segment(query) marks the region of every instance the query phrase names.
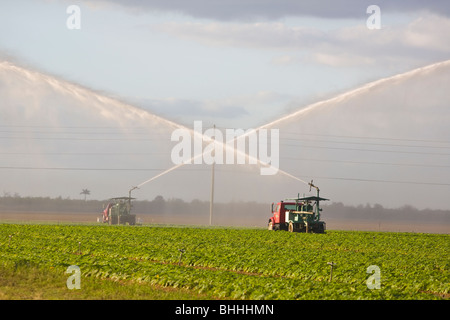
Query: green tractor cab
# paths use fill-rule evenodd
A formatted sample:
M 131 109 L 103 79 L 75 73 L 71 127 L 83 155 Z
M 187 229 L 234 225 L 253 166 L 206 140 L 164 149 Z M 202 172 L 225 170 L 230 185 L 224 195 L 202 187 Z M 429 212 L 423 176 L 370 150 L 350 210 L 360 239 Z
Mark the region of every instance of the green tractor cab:
M 288 224 L 288 231 L 293 232 L 320 233 L 324 233 L 326 229 L 326 225 L 325 222 L 320 220 L 320 213 L 322 210 L 319 206 L 320 201 L 329 200 L 324 198 L 313 196 L 309 197 L 298 198 L 292 199 L 285 199 L 288 200 L 295 201 L 295 207 L 291 208 L 286 208 L 285 216 L 286 214 L 285 220 Z
M 315 188 L 317 191 L 317 196 L 300 197 L 294 198 L 289 198 L 284 201 L 280 201 L 274 210 L 272 203 L 272 216 L 269 220 L 268 227 L 269 230 L 286 230 L 290 232 L 321 233 L 325 233 L 326 227 L 326 223 L 320 219 L 320 214 L 322 210 L 320 207 L 320 201 L 325 201 L 329 200 L 319 196 L 319 188 L 313 185 L 312 180 L 309 184 L 311 188 Z
M 131 214 L 131 200 L 136 199 L 129 197 L 117 197 L 115 198 L 111 198 L 110 201 L 103 212 L 103 223 L 107 223 L 111 225 L 118 225 L 123 224 L 136 225 L 136 215 Z

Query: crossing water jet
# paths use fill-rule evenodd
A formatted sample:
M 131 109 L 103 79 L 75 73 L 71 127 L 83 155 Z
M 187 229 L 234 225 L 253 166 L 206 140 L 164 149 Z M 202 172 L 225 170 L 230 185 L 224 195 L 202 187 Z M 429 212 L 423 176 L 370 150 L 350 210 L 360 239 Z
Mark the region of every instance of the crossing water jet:
M 354 89 L 338 95 L 334 97 L 311 104 L 301 109 L 287 115 L 285 115 L 271 122 L 264 124 L 237 137 L 233 141 L 247 137 L 253 133 L 265 128 L 269 128 L 288 120 L 301 116 L 303 116 L 321 107 L 331 104 L 341 102 L 345 100 L 367 92 L 372 89 L 391 81 L 397 81 L 425 72 L 431 71 L 444 66 L 450 65 L 450 60 L 440 62 L 436 63 L 392 76 L 380 79 L 366 84 Z M 184 165 L 180 164 L 172 167 L 144 182 L 140 185 L 143 185 L 156 179 Z M 304 183 L 307 184 L 309 183 L 283 170 L 279 169 L 279 173 Z M 202 156 L 202 154 L 191 157 L 190 162 L 196 158 Z M 246 156 L 250 156 L 247 153 Z
M 272 127 L 277 124 L 308 113 L 316 109 L 328 104 L 341 102 L 345 100 L 361 94 L 365 93 L 374 88 L 391 81 L 401 80 L 405 78 L 411 77 L 420 73 L 424 72 L 431 71 L 440 67 L 446 66 L 450 65 L 450 60 L 440 62 L 422 67 L 417 68 L 407 72 L 384 78 L 368 83 L 362 86 L 357 88 L 338 95 L 332 98 L 320 101 L 309 105 L 301 109 L 287 115 L 281 117 L 273 121 L 263 125 L 255 129 L 256 130 Z
M 155 180 L 160 177 L 173 171 L 185 165 L 186 164 L 182 163 L 174 166 L 162 172 L 143 182 L 138 185 L 139 188 L 148 183 Z M 280 169 L 278 169 L 278 172 L 284 175 L 308 185 L 308 182 L 305 181 L 291 174 Z M 191 160 L 193 160 L 198 157 L 203 156 L 203 154 L 200 154 L 196 156 L 191 158 Z
M 109 119 L 114 119 L 118 124 L 122 123 L 123 119 L 132 118 L 138 118 L 142 120 L 151 120 L 173 128 L 182 128 L 188 130 L 192 130 L 184 126 L 164 118 L 151 113 L 148 111 L 100 94 L 94 91 L 67 81 L 58 79 L 56 77 L 48 75 L 35 71 L 28 70 L 6 61 L 0 62 L 0 72 L 8 72 L 19 76 L 31 82 L 41 85 L 46 84 L 56 91 L 74 98 L 84 103 L 85 107 L 93 108 L 103 117 Z
M 153 114 L 148 111 L 106 96 L 84 87 L 40 72 L 26 69 L 6 61 L 0 62 L 0 73 L 4 72 L 10 75 L 9 79 L 17 76 L 33 85 L 34 89 L 38 91 L 41 89 L 44 91 L 49 87 L 53 90 L 81 102 L 83 107 L 90 108 L 89 112 L 95 111 L 105 119 L 114 120 L 115 123 L 122 124 L 124 119 L 140 119 L 144 123 L 149 120 L 153 121 L 172 128 L 185 130 L 191 134 L 201 139 L 205 139 L 204 135 L 190 128 Z M 182 166 L 182 165 L 176 165 L 139 184 L 139 187 L 144 185 Z M 246 157 L 258 162 L 263 165 L 270 165 L 249 155 L 244 153 Z M 218 142 L 224 149 L 231 149 L 228 145 Z M 193 160 L 203 155 L 203 153 L 191 158 Z M 237 150 L 238 154 L 242 154 L 241 150 Z
M 140 187 L 150 182 L 155 180 L 160 177 L 173 171 L 185 165 L 187 163 L 180 163 L 170 168 L 139 184 L 138 187 Z M 241 154 L 248 158 L 250 158 L 256 161 L 261 165 L 270 166 L 270 164 L 260 160 L 253 157 L 247 153 L 243 152 L 240 150 L 236 150 L 227 144 L 220 142 L 216 143 L 220 144 L 223 148 L 232 149 L 232 151 L 237 151 L 237 153 Z M 278 172 L 286 176 L 301 182 L 307 185 L 309 183 L 285 171 L 278 168 Z M 191 157 L 187 162 L 188 164 L 192 162 L 200 157 L 202 157 L 205 151 L 201 153 Z M 232 142 L 236 141 L 238 138 L 242 137 L 240 136 L 233 139 Z
M 95 111 L 98 110 L 101 115 L 106 119 L 111 119 L 111 117 L 119 121 L 128 114 L 130 118 L 141 118 L 148 123 L 150 119 L 156 120 L 156 117 L 146 115 L 147 111 L 137 109 L 136 111 L 131 105 L 131 112 L 125 111 L 129 109 L 122 107 L 123 103 L 119 102 L 112 102 L 110 101 L 115 99 L 104 97 L 100 94 L 95 94 L 97 95 L 95 99 L 99 101 L 98 105 L 99 104 L 106 105 L 110 103 L 116 108 L 111 109 L 94 104 L 93 110 Z M 66 88 L 64 88 L 64 82 L 57 79 L 53 79 L 49 76 L 49 80 L 45 82 L 47 83 L 60 92 L 64 92 L 69 95 L 69 94 L 75 98 L 81 101 L 85 101 L 87 107 L 91 101 L 89 99 L 90 91 L 86 92 L 83 90 L 69 90 Z M 293 114 L 281 117 L 278 119 L 272 122 L 255 129 L 254 131 L 271 126 L 282 125 L 284 126 L 284 120 L 288 121 L 290 119 L 297 119 L 296 116 L 300 116 L 301 114 L 306 115 L 305 110 L 304 109 L 297 111 Z M 140 184 L 143 185 L 149 181 L 153 181 L 158 178 L 161 177 L 170 172 L 172 172 L 182 166 L 179 165 L 174 166 L 174 167 L 167 169 L 160 173 L 156 176 L 149 179 Z M 308 112 L 312 112 L 314 110 L 319 110 L 324 111 L 321 108 L 315 109 L 325 102 L 322 101 L 312 105 L 308 106 Z M 172 128 L 183 128 L 193 132 L 184 126 L 175 123 L 169 127 Z M 330 107 L 334 106 L 334 102 L 338 102 L 346 99 L 338 100 L 329 99 L 330 103 L 325 106 Z M 29 72 L 32 74 L 28 78 L 32 81 L 36 81 L 36 78 L 32 76 L 33 72 Z M 173 123 L 169 119 L 168 122 L 163 122 L 166 124 Z M 421 70 L 429 70 L 425 67 L 423 68 L 418 68 Z M 57 89 L 58 85 L 61 85 L 61 82 L 63 83 L 63 86 Z M 290 176 L 297 180 L 295 176 L 292 175 Z M 141 111 L 145 115 L 140 116 Z M 118 110 L 122 110 L 122 112 L 117 112 Z M 280 175 L 284 173 L 280 171 Z M 365 94 L 361 97 L 364 98 Z M 390 84 L 388 81 L 386 84 Z M 18 85 L 17 88 L 21 88 Z M 133 113 L 139 111 L 139 113 Z M 320 113 L 315 113 L 316 115 Z M 236 138 L 241 138 L 242 136 Z M 352 96 L 347 97 L 351 98 Z

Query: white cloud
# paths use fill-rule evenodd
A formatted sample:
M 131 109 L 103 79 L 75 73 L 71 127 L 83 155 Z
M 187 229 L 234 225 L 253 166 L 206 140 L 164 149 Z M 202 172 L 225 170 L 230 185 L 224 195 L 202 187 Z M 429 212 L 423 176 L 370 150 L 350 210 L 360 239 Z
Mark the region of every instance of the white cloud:
M 281 56 L 277 56 L 272 59 L 271 62 L 273 65 L 282 66 L 286 66 L 298 63 L 300 59 L 298 57 L 291 55 L 283 55 Z
M 154 113 L 174 120 L 187 126 L 192 125 L 193 121 L 201 119 L 206 122 L 214 123 L 219 126 L 240 127 L 246 128 L 259 124 L 261 119 L 269 119 L 277 115 L 280 106 L 286 105 L 292 102 L 295 98 L 294 96 L 271 91 L 259 91 L 259 92 L 229 96 L 223 98 L 199 100 L 171 98 L 161 99 L 131 99 L 133 103 Z
M 411 22 L 403 33 L 405 44 L 415 47 L 422 48 L 427 48 L 448 53 L 450 50 L 450 42 L 449 38 L 450 30 L 450 19 L 448 18 L 436 15 L 428 15 Z
M 222 21 L 238 21 L 275 20 L 287 17 L 317 17 L 331 19 L 359 18 L 366 13 L 366 8 L 373 3 L 357 0 L 342 0 L 338 2 L 331 0 L 301 1 L 295 0 L 191 0 L 154 0 L 150 1 L 136 0 L 84 0 L 86 4 L 118 5 L 135 13 L 146 12 L 174 12 L 197 18 L 204 18 Z M 450 3 L 446 1 L 430 1 L 412 0 L 406 1 L 377 0 L 376 4 L 384 11 L 392 13 L 406 13 L 424 10 L 450 16 Z
M 239 23 L 182 23 L 171 22 L 156 26 L 154 29 L 185 40 L 195 41 L 208 46 L 237 47 L 267 49 L 300 49 L 313 43 L 324 36 L 323 32 L 311 28 L 299 27 L 289 27 L 282 23 L 247 23 L 243 24 Z
M 376 61 L 374 58 L 355 55 L 350 54 L 346 53 L 339 54 L 315 53 L 308 58 L 313 62 L 334 67 L 341 67 L 363 65 L 372 64 Z
M 331 66 L 352 66 L 371 65 L 380 61 L 395 63 L 407 60 L 416 60 L 423 64 L 446 59 L 450 51 L 450 42 L 447 37 L 450 32 L 450 18 L 427 13 L 405 25 L 393 26 L 383 26 L 381 30 L 370 30 L 363 24 L 332 30 L 327 32 L 314 28 L 291 26 L 281 23 L 270 22 L 252 23 L 190 23 L 177 23 L 173 22 L 159 25 L 154 27 L 159 31 L 178 38 L 199 43 L 203 45 L 217 47 L 249 48 L 287 52 L 273 58 L 271 63 L 275 65 L 287 65 L 302 61 L 301 55 L 305 55 L 308 62 L 312 61 Z

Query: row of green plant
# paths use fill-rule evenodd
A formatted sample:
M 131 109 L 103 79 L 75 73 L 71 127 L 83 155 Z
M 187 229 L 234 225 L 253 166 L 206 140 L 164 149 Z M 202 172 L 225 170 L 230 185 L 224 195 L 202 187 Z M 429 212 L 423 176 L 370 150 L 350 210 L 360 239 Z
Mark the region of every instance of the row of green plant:
M 34 225 L 0 224 L 0 262 L 12 268 L 29 264 L 37 264 L 62 271 L 71 265 L 79 266 L 83 277 L 109 278 L 115 280 L 129 280 L 149 284 L 188 289 L 222 298 L 249 299 L 436 299 L 449 296 L 449 235 L 432 234 L 330 231 L 325 234 L 306 234 L 283 232 L 270 232 L 262 229 L 177 227 L 159 226 L 106 226 Z M 369 289 L 366 282 L 371 275 L 366 269 L 372 265 L 379 266 L 381 289 Z

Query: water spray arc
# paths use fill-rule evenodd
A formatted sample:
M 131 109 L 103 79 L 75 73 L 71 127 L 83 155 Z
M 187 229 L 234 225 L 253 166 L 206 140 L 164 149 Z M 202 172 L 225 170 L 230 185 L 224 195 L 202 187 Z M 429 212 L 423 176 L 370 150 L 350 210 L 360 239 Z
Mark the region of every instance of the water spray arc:
M 327 105 L 328 104 L 339 102 L 366 92 L 386 82 L 391 81 L 401 80 L 407 77 L 410 77 L 418 73 L 430 71 L 443 66 L 450 65 L 450 60 L 436 63 L 423 67 L 417 68 L 407 72 L 384 78 L 371 82 L 357 88 L 338 95 L 332 98 L 320 101 L 309 105 L 302 109 L 281 117 L 271 122 L 267 123 L 247 132 L 240 136 L 235 138 L 233 142 L 239 139 L 244 138 L 255 132 L 257 132 L 262 129 L 272 127 L 275 125 L 291 119 L 300 115 L 304 115 L 316 109 Z M 152 178 L 139 185 L 143 185 L 160 177 L 184 165 L 180 164 L 168 169 Z M 301 179 L 283 170 L 279 169 L 279 173 L 308 185 L 308 182 Z M 192 157 L 189 162 L 203 155 L 203 153 Z M 258 161 L 264 165 L 269 165 L 266 163 L 262 163 L 259 159 Z M 244 154 L 249 157 L 248 153 Z
M 159 116 L 153 114 L 148 111 L 100 94 L 94 91 L 67 81 L 61 80 L 53 76 L 48 75 L 35 71 L 28 70 L 5 61 L 0 63 L 0 71 L 4 70 L 18 74 L 31 81 L 39 81 L 48 85 L 58 92 L 76 97 L 79 101 L 90 102 L 87 100 L 93 98 L 102 104 L 89 104 L 91 107 L 96 108 L 103 117 L 108 118 L 115 118 L 119 123 L 124 114 L 123 112 L 118 115 L 108 109 L 114 107 L 127 110 L 126 117 L 135 117 L 142 120 L 153 120 L 161 123 L 173 128 L 187 130 L 191 134 L 205 141 L 211 139 L 192 129 Z M 216 142 L 224 149 L 234 151 L 264 166 L 269 166 L 271 165 L 246 153 L 239 150 L 236 150 L 225 143 L 218 141 Z M 178 164 L 135 186 L 139 188 L 148 183 L 175 170 L 185 164 Z M 278 169 L 280 173 L 307 184 L 308 183 L 282 170 Z M 204 155 L 204 151 L 200 154 L 194 155 L 189 161 L 193 161 Z M 248 133 L 234 138 L 233 142 L 240 138 L 244 138 L 252 133 Z M 263 127 L 253 130 L 256 132 Z
M 139 184 L 138 187 L 140 187 L 150 182 L 183 166 L 187 163 L 191 163 L 204 155 L 205 151 L 193 156 L 185 163 L 181 163 L 173 166 L 149 179 Z M 214 142 L 218 144 L 223 148 L 228 150 L 235 151 L 240 154 L 262 165 L 266 166 L 270 166 L 270 164 L 263 161 L 252 156 L 247 153 L 229 146 L 228 143 L 224 143 L 219 141 Z M 278 168 L 278 172 L 286 176 L 301 182 L 308 185 L 308 182 L 301 179 L 285 171 Z M 245 138 L 249 134 L 245 134 L 235 138 L 230 142 L 234 142 L 238 139 Z M 257 132 L 260 128 L 256 128 L 251 132 Z M 190 131 L 198 134 L 196 131 L 190 130 Z M 206 136 L 201 135 L 202 139 Z M 208 136 L 206 139 L 210 139 Z
M 114 118 L 120 122 L 120 118 L 125 117 L 147 121 L 152 120 L 164 124 L 173 128 L 178 128 L 186 130 L 205 141 L 210 138 L 187 127 L 153 114 L 147 111 L 112 98 L 104 96 L 93 91 L 66 81 L 34 71 L 27 70 L 7 62 L 0 62 L 0 72 L 4 71 L 13 72 L 23 77 L 29 81 L 42 81 L 56 91 L 65 94 L 73 96 L 82 101 L 88 102 L 89 97 L 94 97 L 94 109 L 107 119 Z M 309 105 L 302 109 L 281 117 L 266 124 L 260 126 L 233 139 L 234 142 L 262 129 L 271 127 L 321 108 L 334 103 L 341 102 L 367 92 L 381 85 L 390 81 L 399 81 L 418 74 L 432 71 L 440 67 L 450 65 L 450 60 L 447 60 L 416 69 L 410 71 L 374 81 L 329 99 L 323 100 Z M 150 182 L 155 180 L 183 166 L 184 163 L 175 165 L 144 181 L 135 187 L 139 188 Z M 307 182 L 285 171 L 278 169 L 279 173 L 308 185 Z M 222 148 L 235 151 L 242 154 L 240 150 L 236 150 L 228 145 L 218 141 Z M 244 152 L 245 157 L 254 159 L 261 165 L 270 165 Z M 108 109 L 108 106 L 118 109 L 126 111 L 118 114 Z M 191 157 L 190 162 L 203 156 L 204 152 Z
M 58 92 L 76 97 L 79 101 L 86 102 L 86 105 L 97 110 L 104 117 L 109 119 L 113 118 L 118 124 L 123 117 L 136 118 L 146 120 L 153 120 L 174 128 L 182 128 L 190 131 L 190 129 L 174 122 L 151 113 L 145 110 L 120 101 L 116 99 L 105 96 L 87 88 L 80 86 L 64 80 L 35 71 L 28 70 L 5 61 L 0 63 L 0 72 L 3 70 L 18 74 L 29 80 L 47 84 L 56 91 Z M 118 113 L 116 114 L 109 109 L 114 108 L 114 107 L 126 110 L 126 112 Z M 88 99 L 93 99 L 95 101 L 88 101 Z M 96 103 L 94 102 L 100 102 L 101 106 Z
M 301 115 L 304 115 L 318 108 L 328 104 L 333 103 L 344 101 L 346 99 L 365 93 L 370 90 L 389 81 L 403 80 L 402 79 L 413 76 L 418 73 L 430 71 L 443 66 L 450 65 L 450 59 L 445 61 L 436 63 L 426 66 L 414 69 L 407 72 L 384 78 L 371 82 L 357 88 L 338 95 L 329 99 L 323 100 L 309 105 L 302 109 L 281 117 L 280 118 L 261 126 L 254 130 L 271 127 L 279 123 Z
M 447 61 L 440 62 L 423 67 L 418 68 L 410 71 L 374 81 L 357 88 L 336 96 L 332 98 L 320 101 L 309 105 L 302 109 L 281 117 L 273 121 L 252 130 L 234 139 L 233 142 L 237 140 L 245 137 L 264 128 L 272 127 L 275 125 L 301 115 L 304 115 L 316 109 L 331 103 L 339 102 L 354 96 L 365 93 L 371 89 L 389 81 L 401 80 L 401 79 L 412 76 L 421 72 L 427 72 L 443 66 L 450 65 L 450 60 L 445 60 Z M 182 166 L 184 164 L 180 164 L 168 169 L 152 178 L 142 183 L 141 185 L 145 184 Z M 308 185 L 309 183 L 285 171 L 279 169 L 279 172 L 284 175 Z M 190 162 L 203 155 L 203 153 L 195 156 L 190 159 Z M 250 156 L 247 153 L 246 156 Z

